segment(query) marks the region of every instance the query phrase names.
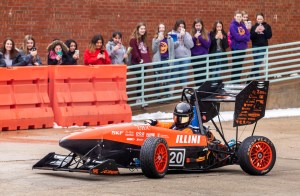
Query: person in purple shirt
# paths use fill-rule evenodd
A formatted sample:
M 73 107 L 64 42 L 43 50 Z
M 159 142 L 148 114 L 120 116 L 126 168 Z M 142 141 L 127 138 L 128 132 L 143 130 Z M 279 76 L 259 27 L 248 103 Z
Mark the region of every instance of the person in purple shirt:
M 205 29 L 204 24 L 202 20 L 197 18 L 193 23 L 191 31 L 191 35 L 193 36 L 193 40 L 194 46 L 195 47 L 191 48 L 191 52 L 192 56 L 198 56 L 208 54 L 211 43 L 210 35 L 209 34 L 207 30 Z M 199 76 L 200 74 L 204 74 L 206 71 L 205 69 L 201 70 L 196 70 L 198 69 L 207 67 L 205 62 L 206 58 L 195 58 L 197 59 L 192 59 L 192 63 L 198 63 L 194 65 L 193 64 L 194 74 L 194 78 L 195 84 L 198 88 L 203 83 L 206 76 L 204 75 Z
M 157 28 L 153 39 L 152 40 L 152 47 L 153 55 L 152 62 L 161 62 L 163 63 L 157 65 L 153 65 L 153 68 L 165 68 L 173 65 L 173 63 L 166 63 L 162 61 L 165 61 L 174 59 L 174 45 L 173 38 L 169 35 L 167 33 L 165 24 L 161 23 L 160 23 Z M 169 73 L 170 69 L 165 69 L 163 70 L 157 70 L 153 73 L 158 76 L 154 79 L 157 81 L 166 80 L 170 78 L 170 74 L 166 73 Z M 155 87 L 164 86 L 168 86 L 170 82 L 163 81 L 165 82 L 161 82 L 154 84 Z M 169 87 L 164 89 L 165 92 L 169 91 Z M 161 91 L 159 89 L 155 91 L 158 93 Z M 172 96 L 169 94 L 165 96 L 167 97 Z M 160 76 L 163 74 L 167 74 L 166 76 Z
M 242 20 L 242 14 L 240 11 L 236 11 L 234 15 L 234 20 L 231 22 L 230 27 L 230 38 L 231 40 L 230 47 L 232 51 L 240 51 L 242 52 L 232 54 L 232 57 L 236 57 L 245 55 L 247 53 L 243 50 L 247 49 L 248 45 L 247 42 L 251 41 L 250 40 L 250 35 L 249 31 Z M 240 74 L 242 70 L 236 70 L 231 73 L 235 77 L 232 77 L 232 80 L 236 80 L 240 79 L 240 76 L 236 76 L 236 74 Z M 231 60 L 234 63 L 242 62 L 244 59 L 244 57 L 240 58 Z M 232 66 L 233 69 L 240 68 L 242 67 L 242 63 L 240 64 L 236 64 Z

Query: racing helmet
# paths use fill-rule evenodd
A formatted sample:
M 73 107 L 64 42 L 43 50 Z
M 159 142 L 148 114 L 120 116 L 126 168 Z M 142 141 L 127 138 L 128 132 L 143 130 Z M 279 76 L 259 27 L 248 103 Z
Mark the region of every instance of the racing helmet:
M 180 102 L 182 103 L 177 104 L 174 110 L 173 115 L 173 119 L 176 126 L 176 127 L 181 128 L 187 127 L 190 123 L 193 117 L 193 108 L 190 104 L 185 102 Z

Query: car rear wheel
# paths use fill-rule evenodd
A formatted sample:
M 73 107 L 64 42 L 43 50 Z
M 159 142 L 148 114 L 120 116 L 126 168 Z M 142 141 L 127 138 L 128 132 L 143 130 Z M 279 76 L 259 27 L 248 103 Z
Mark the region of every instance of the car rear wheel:
M 240 166 L 245 172 L 251 175 L 264 175 L 271 171 L 275 163 L 276 159 L 276 151 L 274 145 L 268 138 L 261 136 L 251 136 L 247 138 L 241 143 L 241 144 L 238 151 L 238 158 Z
M 144 175 L 149 178 L 163 178 L 167 172 L 168 171 L 169 163 L 169 149 L 166 140 L 162 138 L 152 137 L 148 138 L 147 138 L 141 148 L 140 154 L 141 168 Z

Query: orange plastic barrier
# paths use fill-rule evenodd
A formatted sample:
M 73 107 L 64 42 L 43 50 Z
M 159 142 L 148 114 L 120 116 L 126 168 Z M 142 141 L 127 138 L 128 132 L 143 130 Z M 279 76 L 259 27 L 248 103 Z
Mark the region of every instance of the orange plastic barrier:
M 40 66 L 38 67 L 15 67 L 12 69 L 1 68 L 0 71 L 0 131 L 25 129 L 44 128 L 53 127 L 54 117 L 52 109 L 50 106 L 50 102 L 48 94 L 48 68 Z
M 81 125 L 91 126 L 92 125 L 101 125 L 114 123 L 129 122 L 131 121 L 132 112 L 130 107 L 127 103 L 126 84 L 126 73 L 127 69 L 125 65 L 102 65 L 93 67 L 83 66 L 59 66 L 49 67 L 50 76 L 50 98 L 53 102 L 52 103 L 55 118 L 55 122 L 62 126 Z

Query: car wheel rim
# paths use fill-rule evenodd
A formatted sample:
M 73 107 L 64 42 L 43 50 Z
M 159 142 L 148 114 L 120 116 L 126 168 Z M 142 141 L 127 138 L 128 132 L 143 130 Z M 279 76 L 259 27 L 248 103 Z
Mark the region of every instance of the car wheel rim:
M 271 163 L 272 159 L 272 150 L 270 146 L 265 142 L 257 142 L 251 147 L 250 152 L 249 159 L 250 157 L 251 164 L 255 169 L 259 170 L 263 170 L 268 168 Z
M 168 159 L 167 149 L 165 145 L 161 143 L 156 147 L 155 152 L 155 153 L 154 157 L 156 170 L 160 173 L 163 173 L 164 172 L 166 167 L 167 167 L 167 157 Z

